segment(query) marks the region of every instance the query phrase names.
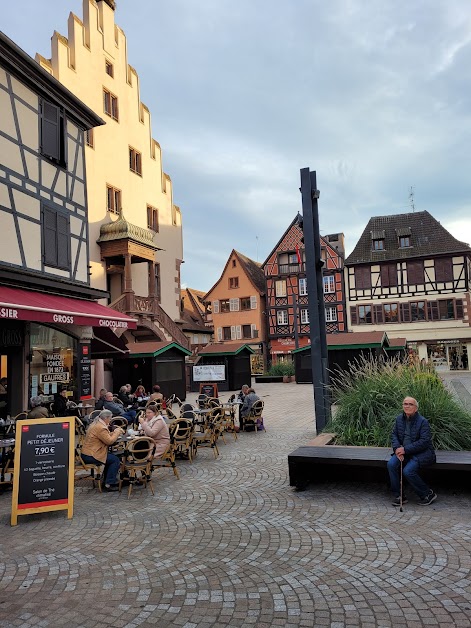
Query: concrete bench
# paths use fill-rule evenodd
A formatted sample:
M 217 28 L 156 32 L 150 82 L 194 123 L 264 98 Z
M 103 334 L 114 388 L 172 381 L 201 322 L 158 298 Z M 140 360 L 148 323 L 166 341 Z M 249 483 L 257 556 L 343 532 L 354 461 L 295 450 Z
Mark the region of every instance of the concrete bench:
M 380 447 L 363 447 L 311 444 L 299 448 L 289 454 L 288 458 L 290 485 L 300 490 L 304 489 L 309 482 L 340 481 L 375 481 L 388 482 L 387 463 L 391 456 L 392 449 Z M 437 451 L 437 462 L 433 465 L 422 470 L 421 474 L 426 481 L 434 484 L 445 483 L 451 486 L 471 486 L 471 451 Z M 310 443 L 316 443 L 316 439 Z

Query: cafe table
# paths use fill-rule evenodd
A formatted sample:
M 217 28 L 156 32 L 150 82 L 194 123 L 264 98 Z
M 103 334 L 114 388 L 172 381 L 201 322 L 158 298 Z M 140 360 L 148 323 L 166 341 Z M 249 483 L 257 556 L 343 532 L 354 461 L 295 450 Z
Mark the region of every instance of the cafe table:
M 78 405 L 77 403 L 77 409 L 79 410 L 81 417 L 85 417 L 88 414 L 94 409 L 94 405 L 84 404 L 79 403 Z

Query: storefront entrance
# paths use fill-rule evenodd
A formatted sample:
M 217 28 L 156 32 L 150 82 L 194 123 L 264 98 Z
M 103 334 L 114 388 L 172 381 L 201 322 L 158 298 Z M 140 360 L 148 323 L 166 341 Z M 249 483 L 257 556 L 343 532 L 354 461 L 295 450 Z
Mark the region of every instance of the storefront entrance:
M 427 350 L 428 358 L 437 370 L 468 370 L 468 357 L 466 344 L 464 344 L 460 341 L 444 341 L 432 345 L 428 345 Z

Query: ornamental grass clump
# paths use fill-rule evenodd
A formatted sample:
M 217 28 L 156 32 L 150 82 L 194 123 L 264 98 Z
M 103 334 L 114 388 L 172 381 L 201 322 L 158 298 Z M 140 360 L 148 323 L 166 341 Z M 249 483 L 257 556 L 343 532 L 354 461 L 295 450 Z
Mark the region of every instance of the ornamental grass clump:
M 471 414 L 452 395 L 444 385 L 431 366 L 414 365 L 396 360 L 386 362 L 372 359 L 362 358 L 350 364 L 350 372 L 337 372 L 331 376 L 331 387 L 332 398 L 337 407 L 335 415 L 324 431 L 336 433 L 336 444 L 368 446 L 391 446 L 391 434 L 395 418 L 401 411 L 403 397 L 410 396 L 416 398 L 419 404 L 419 411 L 430 423 L 435 448 L 445 450 L 471 450 Z

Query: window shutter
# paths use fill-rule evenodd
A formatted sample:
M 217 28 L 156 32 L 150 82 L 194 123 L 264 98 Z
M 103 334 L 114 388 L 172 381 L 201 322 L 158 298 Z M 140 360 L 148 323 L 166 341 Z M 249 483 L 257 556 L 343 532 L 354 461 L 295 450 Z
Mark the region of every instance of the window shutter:
M 236 328 L 236 339 L 241 339 L 242 337 L 242 332 L 241 325 L 237 325 Z
M 384 316 L 383 305 L 381 304 L 377 304 L 373 306 L 373 312 L 374 320 L 377 324 L 381 324 L 384 323 Z
M 251 338 L 256 338 L 258 336 L 256 326 L 256 324 L 251 324 Z
M 239 298 L 232 298 L 229 303 L 230 305 L 230 311 L 239 311 Z
M 438 304 L 436 301 L 431 301 L 427 303 L 428 316 L 428 320 L 438 320 L 440 319 L 439 315 Z
M 356 306 L 351 306 L 350 309 L 351 322 L 353 325 L 357 325 L 358 323 L 358 319 L 357 310 Z
M 59 160 L 60 158 L 60 109 L 53 104 L 43 101 L 42 106 L 41 135 L 41 149 L 42 153 L 54 159 Z
M 45 207 L 43 209 L 43 241 L 44 263 L 46 265 L 57 265 L 58 254 L 56 236 L 56 212 Z
M 213 313 L 219 313 L 219 301 L 217 300 L 215 301 L 213 301 Z
M 217 329 L 217 337 L 218 341 L 221 341 L 223 338 L 223 334 L 222 329 L 223 328 L 219 327 Z
M 231 339 L 234 340 L 236 339 L 236 326 L 231 326 Z
M 441 282 L 452 281 L 453 277 L 452 258 L 442 258 L 440 259 L 435 259 L 434 263 L 435 269 L 435 280 Z
M 60 267 L 66 268 L 70 267 L 70 243 L 69 222 L 67 217 L 57 213 L 57 265 Z
M 257 296 L 250 296 L 250 309 L 257 309 Z
M 408 283 L 409 285 L 414 284 L 424 284 L 424 268 L 423 261 L 416 261 L 414 262 L 407 262 L 407 269 Z
M 464 315 L 463 310 L 463 303 L 462 299 L 456 299 L 455 303 L 456 313 L 456 318 L 459 319 L 463 319 Z
M 401 322 L 411 322 L 411 318 L 410 305 L 409 303 L 401 303 L 400 306 L 400 310 Z

